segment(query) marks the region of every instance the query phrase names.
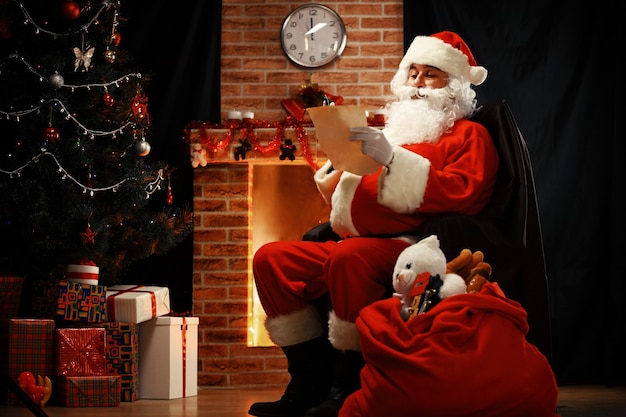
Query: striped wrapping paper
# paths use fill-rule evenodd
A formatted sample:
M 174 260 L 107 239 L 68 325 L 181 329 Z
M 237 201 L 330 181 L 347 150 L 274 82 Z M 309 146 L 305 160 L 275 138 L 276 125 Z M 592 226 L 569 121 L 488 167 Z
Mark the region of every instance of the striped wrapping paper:
M 54 320 L 46 319 L 0 319 L 0 372 L 4 372 L 11 378 L 16 381 L 21 372 L 28 371 L 37 377 L 37 375 L 53 377 L 55 369 L 54 363 L 55 359 L 54 352 L 55 324 Z M 0 390 L 0 403 L 12 405 L 21 404 L 20 400 L 11 392 Z
M 64 328 L 56 330 L 56 376 L 99 376 L 106 375 L 106 334 L 104 328 L 87 328 Z
M 119 376 L 87 376 L 77 377 L 57 376 L 55 379 L 55 393 L 56 403 L 68 407 L 112 407 L 120 405 L 120 380 Z
M 106 294 L 107 312 L 109 321 L 116 321 L 136 323 L 141 323 L 157 317 L 166 315 L 170 313 L 170 301 L 169 288 L 165 287 L 137 285 L 116 285 L 108 288 Z

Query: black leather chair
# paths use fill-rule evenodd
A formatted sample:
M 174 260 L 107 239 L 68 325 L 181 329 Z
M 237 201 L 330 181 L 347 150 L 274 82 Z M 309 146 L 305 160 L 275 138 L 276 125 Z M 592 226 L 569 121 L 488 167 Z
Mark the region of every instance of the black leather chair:
M 521 303 L 528 313 L 529 332 L 526 339 L 534 345 L 552 362 L 551 328 L 548 287 L 543 245 L 531 162 L 525 142 L 507 103 L 503 101 L 482 105 L 471 117 L 489 130 L 500 157 L 500 166 L 492 199 L 486 208 L 476 216 L 445 214 L 434 216 L 422 225 L 418 232 L 419 236 L 437 235 L 443 252 L 448 259 L 455 258 L 463 248 L 482 251 L 493 269 L 491 281 L 497 282 L 508 297 Z M 326 240 L 338 238 L 326 223 L 313 228 L 303 236 L 304 240 Z

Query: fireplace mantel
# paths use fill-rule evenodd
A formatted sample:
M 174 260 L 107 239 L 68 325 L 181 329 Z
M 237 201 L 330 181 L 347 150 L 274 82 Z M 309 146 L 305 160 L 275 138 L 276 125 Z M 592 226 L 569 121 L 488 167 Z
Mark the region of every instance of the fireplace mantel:
M 308 164 L 315 170 L 325 162 L 326 156 L 319 146 L 315 134 L 315 128 L 306 126 L 290 127 L 272 127 L 250 128 L 243 125 L 229 128 L 223 128 L 189 129 L 190 159 L 193 168 L 201 168 L 210 164 L 239 163 L 304 164 Z

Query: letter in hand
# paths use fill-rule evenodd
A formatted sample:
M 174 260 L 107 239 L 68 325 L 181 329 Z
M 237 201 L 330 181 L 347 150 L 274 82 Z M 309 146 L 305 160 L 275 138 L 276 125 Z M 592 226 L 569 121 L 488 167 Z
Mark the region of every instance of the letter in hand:
M 390 164 L 393 158 L 393 151 L 392 147 L 381 130 L 376 128 L 364 126 L 365 127 L 358 127 L 350 128 L 350 141 L 362 141 L 362 153 L 369 156 L 374 160 L 382 165 L 387 166 Z

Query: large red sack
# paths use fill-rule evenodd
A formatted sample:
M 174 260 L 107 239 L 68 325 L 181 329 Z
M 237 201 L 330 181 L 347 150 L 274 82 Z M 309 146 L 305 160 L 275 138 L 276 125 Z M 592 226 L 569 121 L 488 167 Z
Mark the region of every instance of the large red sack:
M 520 304 L 507 298 L 496 283 L 486 283 L 479 294 L 456 295 L 443 300 L 430 311 L 404 322 L 400 315 L 400 300 L 396 298 L 381 300 L 363 309 L 356 323 L 359 332 L 366 365 L 361 373 L 362 388 L 348 397 L 339 413 L 339 417 L 388 417 L 392 416 L 457 417 L 555 417 L 558 390 L 553 372 L 545 356 L 524 338 L 528 331 L 527 314 Z

